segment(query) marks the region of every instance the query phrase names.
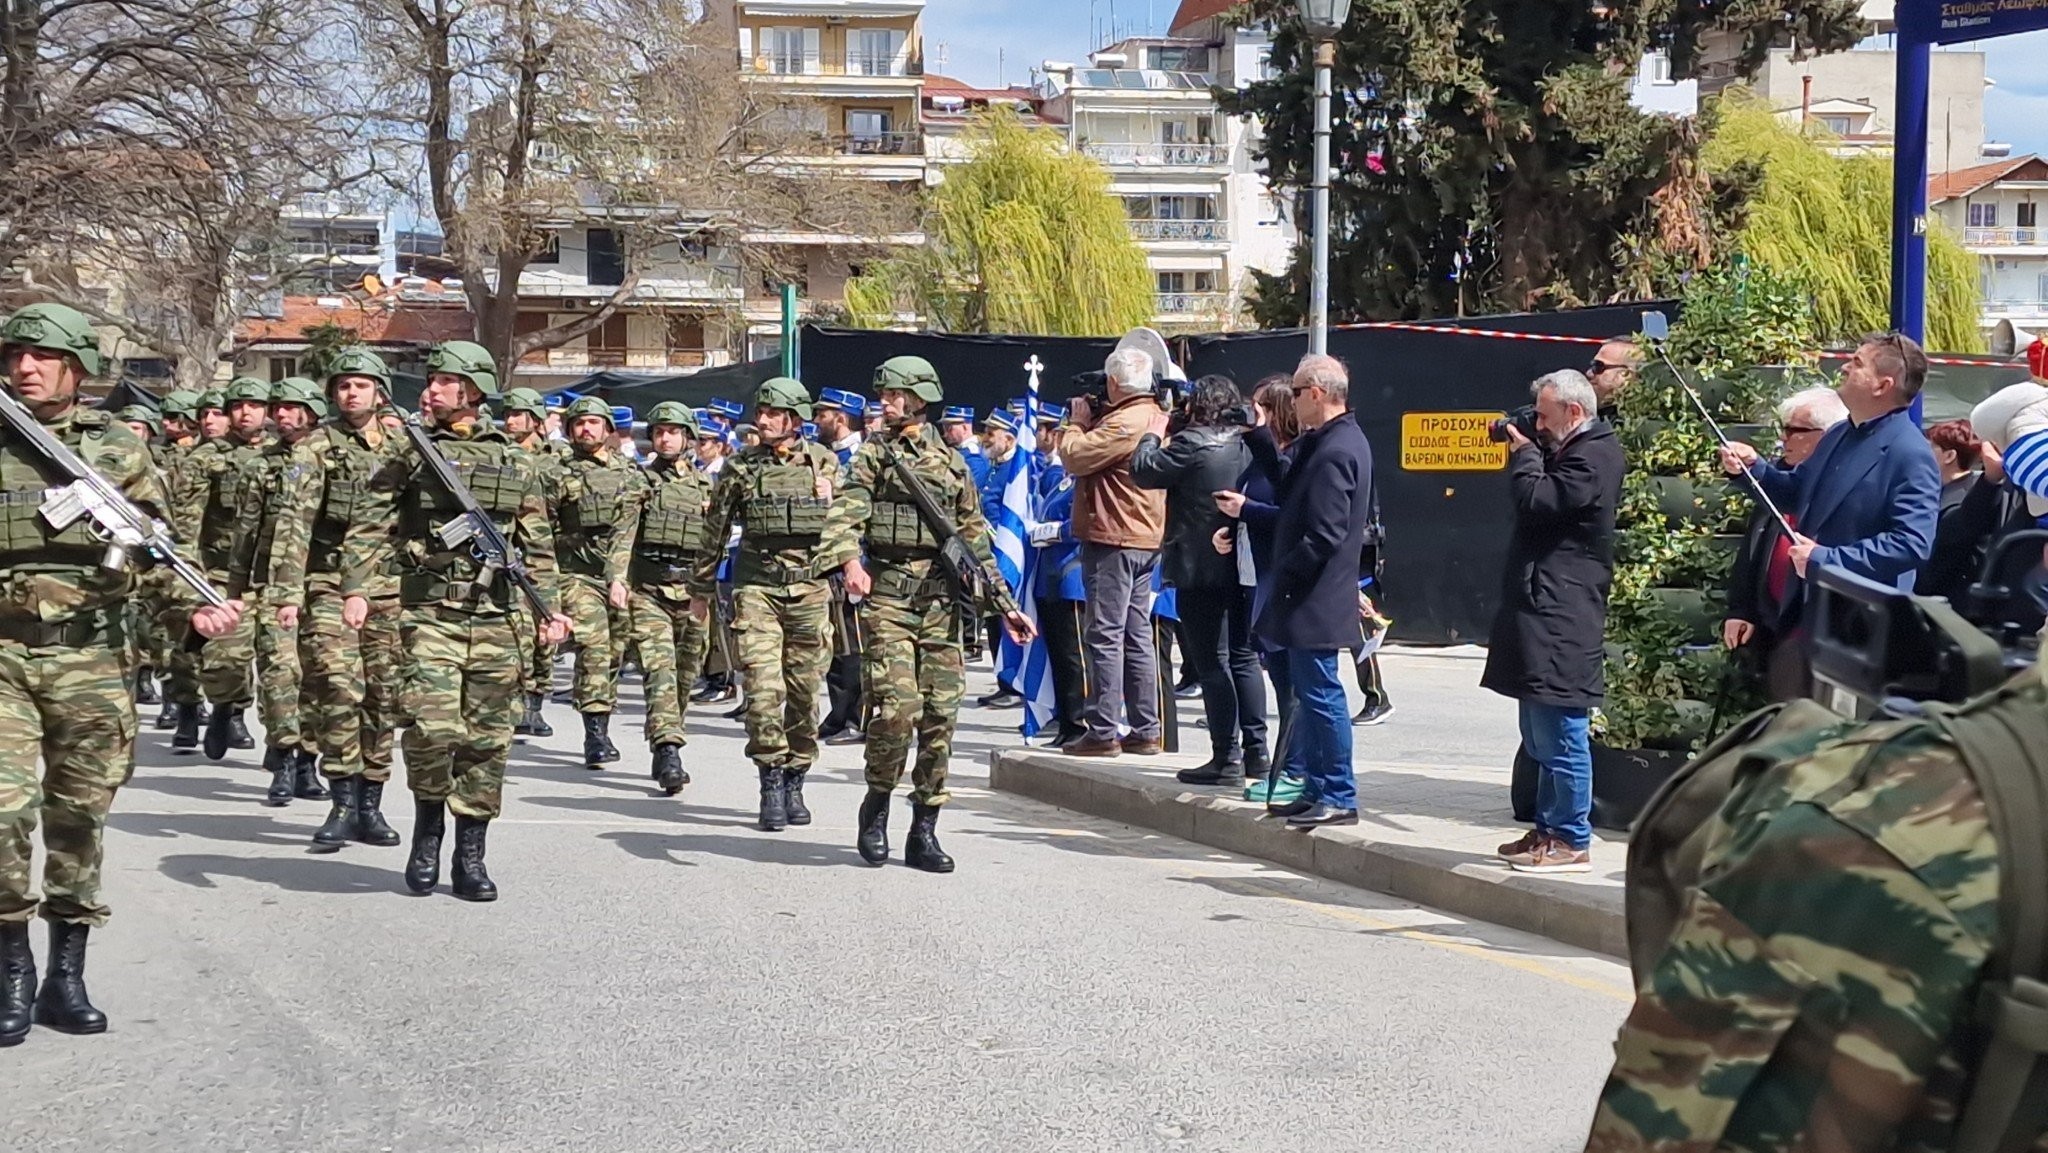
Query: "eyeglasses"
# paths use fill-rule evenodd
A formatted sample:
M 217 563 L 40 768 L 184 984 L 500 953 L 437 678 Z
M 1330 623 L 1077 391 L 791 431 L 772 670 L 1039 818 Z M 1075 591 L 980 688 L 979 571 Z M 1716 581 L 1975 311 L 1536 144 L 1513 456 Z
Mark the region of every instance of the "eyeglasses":
M 1821 433 L 1827 430 L 1815 426 L 1797 425 L 1787 425 L 1781 429 L 1784 436 Z

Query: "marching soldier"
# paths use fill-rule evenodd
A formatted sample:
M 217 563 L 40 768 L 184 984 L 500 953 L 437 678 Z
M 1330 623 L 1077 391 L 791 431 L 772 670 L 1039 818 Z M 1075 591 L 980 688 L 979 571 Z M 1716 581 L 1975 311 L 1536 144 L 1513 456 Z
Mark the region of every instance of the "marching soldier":
M 501 812 L 503 783 L 528 645 L 514 634 L 516 588 L 502 571 L 478 590 L 482 570 L 471 548 L 446 546 L 437 531 L 461 509 L 408 443 L 387 461 L 375 482 L 394 495 L 397 529 L 366 522 L 349 526 L 342 575 L 344 623 L 359 630 L 371 612 L 366 590 L 395 547 L 406 669 L 400 710 L 409 724 L 402 742 L 417 815 L 404 879 L 412 892 L 430 893 L 439 882 L 446 809 L 454 810 L 453 892 L 460 899 L 491 902 L 499 893 L 486 868 L 487 827 Z M 556 581 L 553 538 L 541 492 L 541 475 L 532 458 L 481 418 L 482 401 L 498 394 L 495 367 L 487 351 L 472 342 L 450 342 L 432 350 L 419 408 L 434 442 L 511 545 L 522 553 L 537 584 L 552 604 Z M 551 644 L 560 642 L 570 622 L 557 612 L 539 624 Z
M 540 459 L 548 474 L 543 487 L 552 516 L 557 477 L 554 465 L 566 458 L 566 443 L 549 439 L 547 432 L 549 409 L 542 395 L 532 388 L 515 388 L 506 392 L 501 403 L 505 430 L 518 446 Z M 535 642 L 530 653 L 522 714 L 514 729 L 515 735 L 545 737 L 553 736 L 552 726 L 545 720 L 543 707 L 552 688 L 554 655 L 553 647 L 539 642 L 537 628 L 525 627 L 520 630 L 522 639 L 532 638 Z
M 166 437 L 158 456 L 167 495 L 166 518 L 179 542 L 189 544 L 196 539 L 197 524 L 204 497 L 193 493 L 190 477 L 193 457 L 200 446 L 200 393 L 175 389 L 162 400 L 161 409 Z M 198 681 L 198 654 L 175 642 L 170 628 L 159 627 L 158 633 L 165 638 L 165 663 L 159 666 L 163 707 L 153 726 L 158 730 L 177 730 L 190 741 L 173 747 L 197 748 L 200 719 L 199 712 L 203 698 Z
M 260 494 L 261 456 L 271 441 L 265 429 L 269 416 L 270 385 L 262 381 L 244 376 L 233 381 L 224 393 L 228 422 L 227 433 L 194 461 L 204 483 L 206 496 L 196 541 L 200 562 L 214 582 L 236 596 L 246 582 L 246 574 L 234 573 L 234 555 L 244 518 L 253 523 Z M 255 632 L 254 614 L 245 614 L 231 634 L 202 650 L 200 665 L 201 688 L 213 709 L 201 745 L 207 758 L 221 760 L 229 750 L 254 748 L 242 715 L 255 698 L 253 671 Z
M 686 454 L 700 430 L 695 416 L 686 405 L 671 401 L 656 405 L 647 418 L 655 458 L 644 468 L 649 484 L 629 573 L 631 589 L 631 625 L 646 686 L 646 737 L 653 751 L 652 775 L 660 787 L 672 797 L 691 779 L 681 760 L 688 693 L 704 663 L 709 646 L 711 622 L 693 611 L 689 579 L 707 551 L 717 551 L 706 536 L 704 520 L 712 489 L 712 480 L 692 466 Z
M 714 640 L 705 660 L 702 689 L 692 692 L 691 700 L 696 703 L 727 703 L 736 697 L 734 661 L 730 658 L 734 648 L 728 611 L 714 612 L 709 631 Z M 730 448 L 731 424 L 725 417 L 707 408 L 697 412 L 700 427 L 695 440 L 695 468 L 710 483 L 715 483 L 727 460 Z M 729 572 L 720 574 L 723 578 L 717 596 L 725 610 L 730 608 Z M 708 542 L 706 547 L 723 551 L 725 542 Z
M 942 850 L 935 832 L 938 810 L 949 798 L 946 787 L 951 738 L 964 685 L 963 628 L 973 627 L 951 589 L 940 553 L 943 542 L 892 461 L 901 462 L 979 560 L 990 611 L 1003 618 L 1011 638 L 1027 644 L 1034 631 L 997 573 L 978 494 L 965 461 L 927 422 L 927 409 L 944 401 L 939 377 L 927 360 L 901 356 L 887 361 L 876 374 L 886 430 L 856 451 L 843 492 L 830 508 L 821 551 L 827 564 L 841 567 L 849 596 L 866 598 L 860 611 L 865 631 L 864 671 L 871 713 L 865 752 L 868 793 L 859 810 L 858 850 L 871 865 L 887 861 L 888 800 L 900 779 L 915 736 L 917 751 L 911 798 L 914 819 L 904 852 L 907 865 L 930 872 L 952 872 L 955 861 Z
M 858 744 L 863 740 L 861 662 L 857 636 L 835 636 L 834 654 L 825 676 L 829 707 L 819 735 L 826 744 L 843 745 Z M 843 470 L 848 467 L 863 438 L 861 428 L 869 404 L 860 394 L 834 389 L 822 389 L 815 408 L 820 442 L 833 451 Z M 844 590 L 835 586 L 834 597 L 841 607 L 835 612 L 835 631 L 841 622 L 856 621 L 852 608 L 843 604 Z
M 390 549 L 397 514 L 388 494 L 373 483 L 400 443 L 380 420 L 391 382 L 383 359 L 367 347 L 339 351 L 328 364 L 326 387 L 334 418 L 313 429 L 295 447 L 287 479 L 284 516 L 278 525 L 271 570 L 277 624 L 297 634 L 298 656 L 304 674 L 303 725 L 318 749 L 320 774 L 329 780 L 333 799 L 327 819 L 311 838 L 316 851 L 335 851 L 350 841 L 387 848 L 401 841 L 381 812 L 382 793 L 391 773 L 403 659 L 398 591 Z M 344 589 L 344 554 L 350 532 L 362 525 L 366 542 L 383 550 L 367 560 L 363 582 Z M 368 608 L 359 625 L 347 621 L 344 603 L 350 591 L 361 596 Z
M 733 574 L 734 621 L 738 662 L 745 682 L 746 751 L 761 775 L 759 826 L 767 832 L 811 822 L 802 794 L 803 777 L 818 755 L 817 696 L 832 649 L 830 590 L 817 549 L 840 467 L 829 450 L 800 439 L 800 424 L 811 414 L 810 395 L 800 382 L 786 377 L 767 380 L 757 392 L 755 427 L 762 441 L 728 459 L 713 492 L 708 540 L 723 543 L 733 525 L 740 525 L 741 537 Z M 722 549 L 715 549 L 701 558 L 692 588 L 692 612 L 706 620 Z
M 198 436 L 200 443 L 209 443 L 221 440 L 227 435 L 230 423 L 227 413 L 227 403 L 224 390 L 216 388 L 200 393 L 198 405 Z
M 563 597 L 562 607 L 578 640 L 573 682 L 574 704 L 583 721 L 585 763 L 593 770 L 620 758 L 609 734 L 609 723 L 616 704 L 619 670 L 631 635 L 630 590 L 626 578 L 647 484 L 638 467 L 620 453 L 615 440 L 616 413 L 600 399 L 586 397 L 573 403 L 566 413 L 572 454 L 561 468 L 552 510 Z
M 7 705 L 0 717 L 0 1047 L 21 1043 L 33 1023 L 74 1035 L 105 1032 L 108 1018 L 88 998 L 83 971 L 89 933 L 109 919 L 101 894 L 104 828 L 114 795 L 132 776 L 137 721 L 129 680 L 133 673 L 122 609 L 143 581 L 131 567 L 108 569 L 108 549 L 88 518 L 56 531 L 39 512 L 43 493 L 61 478 L 19 440 L 0 436 L 0 693 Z M 80 384 L 103 368 L 97 336 L 84 316 L 66 307 L 41 303 L 24 308 L 0 326 L 0 353 L 12 393 L 41 424 L 146 512 L 161 515 L 166 501 L 144 446 L 108 415 L 77 404 Z M 236 627 L 240 605 L 191 611 L 191 627 L 204 637 L 219 638 Z M 38 914 L 49 923 L 50 961 L 39 990 L 28 925 Z M 45 854 L 41 900 L 34 895 L 31 862 L 38 819 L 43 823 Z
M 281 584 L 279 575 L 302 578 L 303 566 L 293 565 L 280 574 L 277 543 L 292 534 L 280 532 L 280 523 L 295 519 L 302 495 L 298 481 L 304 468 L 296 451 L 327 411 L 318 385 L 308 378 L 292 377 L 278 382 L 271 390 L 271 414 L 280 438 L 263 450 L 258 467 L 257 494 L 249 517 L 237 533 L 236 575 L 258 590 L 250 610 L 254 618 L 258 705 L 267 743 L 264 767 L 273 777 L 264 802 L 273 807 L 288 804 L 291 799 L 326 799 L 330 792 L 320 784 L 317 761 L 301 702 L 305 687 L 296 620 L 282 615 L 280 609 L 304 599 L 301 590 Z
M 135 699 L 138 705 L 159 704 L 161 699 L 155 677 L 158 671 L 167 670 L 169 662 L 167 632 L 153 610 L 155 606 L 140 600 L 128 603 L 130 635 L 141 660 L 136 676 Z M 159 412 L 144 405 L 136 404 L 124 407 L 115 416 L 147 447 L 155 479 L 161 488 L 165 486 L 165 449 L 161 443 L 165 424 Z

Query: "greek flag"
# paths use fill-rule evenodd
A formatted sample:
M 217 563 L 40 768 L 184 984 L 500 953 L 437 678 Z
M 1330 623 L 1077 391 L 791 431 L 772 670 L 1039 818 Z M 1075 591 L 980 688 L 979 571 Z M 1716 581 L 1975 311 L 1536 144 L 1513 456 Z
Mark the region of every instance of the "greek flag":
M 1040 552 L 1029 544 L 1029 527 L 1036 522 L 1036 430 L 1040 404 L 1040 375 L 1044 366 L 1034 355 L 1025 365 L 1028 376 L 1025 409 L 1017 434 L 1015 450 L 1007 463 L 997 524 L 993 527 L 997 565 L 1005 581 L 1014 592 L 1025 615 L 1038 627 L 1036 590 Z M 1018 688 L 1025 699 L 1022 732 L 1027 739 L 1035 736 L 1053 716 L 1055 701 L 1048 664 L 1049 654 L 1042 634 L 1024 651 L 1005 634 L 1000 641 L 999 668 L 1021 669 L 1022 675 Z

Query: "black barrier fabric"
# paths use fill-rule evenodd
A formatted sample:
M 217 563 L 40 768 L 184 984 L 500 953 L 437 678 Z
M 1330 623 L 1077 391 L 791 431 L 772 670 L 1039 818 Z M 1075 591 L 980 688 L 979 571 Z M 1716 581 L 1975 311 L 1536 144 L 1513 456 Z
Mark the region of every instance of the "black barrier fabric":
M 780 358 L 774 357 L 682 375 L 656 375 L 609 372 L 597 373 L 564 387 L 569 391 L 595 396 L 632 408 L 641 419 L 658 403 L 677 400 L 693 408 L 701 408 L 715 396 L 749 405 L 760 384 L 780 373 Z
M 1587 367 L 1601 339 L 1633 333 L 1645 308 L 1676 312 L 1669 304 L 1640 305 L 1438 322 L 1438 326 L 1584 338 L 1572 343 L 1363 327 L 1332 329 L 1328 347 L 1351 371 L 1351 402 L 1372 448 L 1387 540 L 1384 550 L 1386 610 L 1394 619 L 1393 639 L 1416 643 L 1485 643 L 1498 597 L 1502 560 L 1513 522 L 1504 468 L 1479 471 L 1426 471 L 1403 469 L 1403 414 L 1498 413 L 1529 403 L 1529 384 L 1550 370 Z M 1265 375 L 1290 372 L 1308 348 L 1305 332 L 1206 336 L 1189 341 L 1185 368 L 1190 378 L 1215 373 L 1229 376 L 1248 392 Z
M 802 379 L 815 397 L 822 388 L 845 389 L 874 398 L 874 370 L 891 357 L 906 355 L 925 357 L 939 373 L 948 406 L 972 405 L 981 416 L 1026 393 L 1026 363 L 1035 356 L 1045 367 L 1041 377 L 1041 396 L 1050 401 L 1063 402 L 1076 392 L 1071 379 L 1081 372 L 1100 371 L 1115 339 L 930 334 L 804 326 L 800 335 Z

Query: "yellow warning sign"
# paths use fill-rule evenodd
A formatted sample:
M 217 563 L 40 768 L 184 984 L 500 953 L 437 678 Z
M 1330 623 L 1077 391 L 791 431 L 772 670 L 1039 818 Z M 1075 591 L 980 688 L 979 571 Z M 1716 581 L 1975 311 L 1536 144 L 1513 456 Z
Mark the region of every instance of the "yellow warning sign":
M 1407 471 L 1499 471 L 1506 467 L 1508 451 L 1507 445 L 1492 442 L 1487 436 L 1489 425 L 1506 415 L 1501 412 L 1409 412 L 1402 415 L 1401 468 Z

